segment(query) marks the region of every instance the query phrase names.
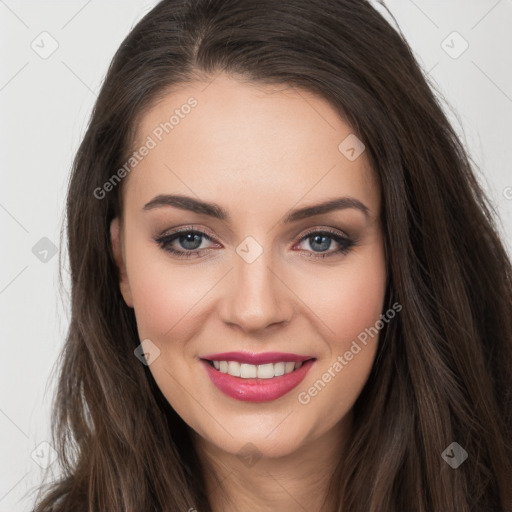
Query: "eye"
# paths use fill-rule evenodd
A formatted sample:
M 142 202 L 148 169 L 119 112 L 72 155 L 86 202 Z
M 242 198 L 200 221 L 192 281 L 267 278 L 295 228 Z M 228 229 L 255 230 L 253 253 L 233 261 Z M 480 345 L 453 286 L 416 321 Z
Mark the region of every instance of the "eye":
M 356 241 L 337 232 L 329 230 L 318 230 L 309 232 L 301 238 L 301 243 L 305 242 L 313 251 L 306 251 L 308 257 L 318 258 L 317 257 L 323 258 L 339 254 L 347 254 L 356 243 Z M 339 246 L 337 249 L 326 252 L 324 252 L 331 248 L 333 240 Z
M 216 243 L 212 237 L 202 231 L 189 227 L 185 227 L 177 231 L 172 233 L 159 236 L 155 240 L 162 249 L 179 258 L 200 257 L 202 253 L 209 252 L 212 247 L 203 247 L 205 241 Z M 305 250 L 307 257 L 322 258 L 338 254 L 347 254 L 356 243 L 356 241 L 337 232 L 332 231 L 328 229 L 311 231 L 305 234 L 300 240 L 299 244 L 306 243 L 312 250 Z M 332 245 L 332 241 L 339 246 L 337 249 L 329 251 Z
M 185 227 L 174 233 L 162 235 L 154 240 L 164 249 L 177 257 L 186 258 L 193 256 L 198 256 L 205 251 L 208 252 L 209 248 L 202 247 L 204 240 L 208 240 L 213 242 L 213 239 L 205 233 L 188 227 Z M 178 245 L 178 248 L 172 246 L 173 244 Z

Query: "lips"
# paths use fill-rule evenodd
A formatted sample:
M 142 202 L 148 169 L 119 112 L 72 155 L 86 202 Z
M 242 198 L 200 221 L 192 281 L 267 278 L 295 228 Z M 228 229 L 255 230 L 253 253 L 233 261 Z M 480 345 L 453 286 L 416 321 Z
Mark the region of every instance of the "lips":
M 271 353 L 225 352 L 226 353 L 210 354 L 201 358 L 201 362 L 213 384 L 226 395 L 237 400 L 256 402 L 265 402 L 277 399 L 286 394 L 300 384 L 316 361 L 316 357 L 287 353 Z M 234 361 L 246 365 L 266 365 L 270 363 L 295 362 L 295 369 L 289 373 L 269 378 L 246 378 L 225 373 L 215 368 L 213 361 L 218 362 Z

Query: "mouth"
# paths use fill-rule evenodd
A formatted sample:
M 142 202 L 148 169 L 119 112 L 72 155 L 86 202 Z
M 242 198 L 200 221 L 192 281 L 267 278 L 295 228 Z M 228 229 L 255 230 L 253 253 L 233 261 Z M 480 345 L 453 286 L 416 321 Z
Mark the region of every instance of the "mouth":
M 286 394 L 300 384 L 316 361 L 316 357 L 306 356 L 300 356 L 296 354 L 280 354 L 274 353 L 260 354 L 238 353 L 224 353 L 199 358 L 202 364 L 215 387 L 229 397 L 242 401 L 257 402 L 265 402 L 277 399 Z M 260 364 L 255 364 L 246 361 L 252 361 Z

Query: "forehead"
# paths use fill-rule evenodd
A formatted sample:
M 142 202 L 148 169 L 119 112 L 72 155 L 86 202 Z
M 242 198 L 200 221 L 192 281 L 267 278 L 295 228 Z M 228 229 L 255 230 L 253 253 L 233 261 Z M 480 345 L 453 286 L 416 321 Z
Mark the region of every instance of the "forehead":
M 364 151 L 357 159 L 349 159 L 343 149 L 353 141 L 353 131 L 326 100 L 307 91 L 283 85 L 267 85 L 243 82 L 222 74 L 211 81 L 185 84 L 164 96 L 143 115 L 137 127 L 134 152 L 145 146 L 151 147 L 131 171 L 124 186 L 127 207 L 141 209 L 145 203 L 158 194 L 182 193 L 225 204 L 241 205 L 253 212 L 273 201 L 288 207 L 326 199 L 339 195 L 349 195 L 357 197 L 368 205 L 373 214 L 379 207 L 378 183 Z

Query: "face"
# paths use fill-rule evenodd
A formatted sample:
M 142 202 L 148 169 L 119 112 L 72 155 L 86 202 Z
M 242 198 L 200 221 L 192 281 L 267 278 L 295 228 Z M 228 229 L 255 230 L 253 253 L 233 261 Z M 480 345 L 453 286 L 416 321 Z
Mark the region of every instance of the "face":
M 120 288 L 127 306 L 134 308 L 140 339 L 148 354 L 149 369 L 169 403 L 192 429 L 210 446 L 234 454 L 250 441 L 265 458 L 290 454 L 336 430 L 347 418 L 370 373 L 376 351 L 378 336 L 363 345 L 357 336 L 380 320 L 386 285 L 385 255 L 380 222 L 380 190 L 364 151 L 360 155 L 351 129 L 325 100 L 302 90 L 245 83 L 221 74 L 213 82 L 188 84 L 168 94 L 145 114 L 140 123 L 134 151 L 145 145 L 150 148 L 124 179 L 124 219 L 122 227 L 115 218 L 111 226 L 113 248 L 121 273 Z M 309 208 L 332 201 L 332 208 Z

